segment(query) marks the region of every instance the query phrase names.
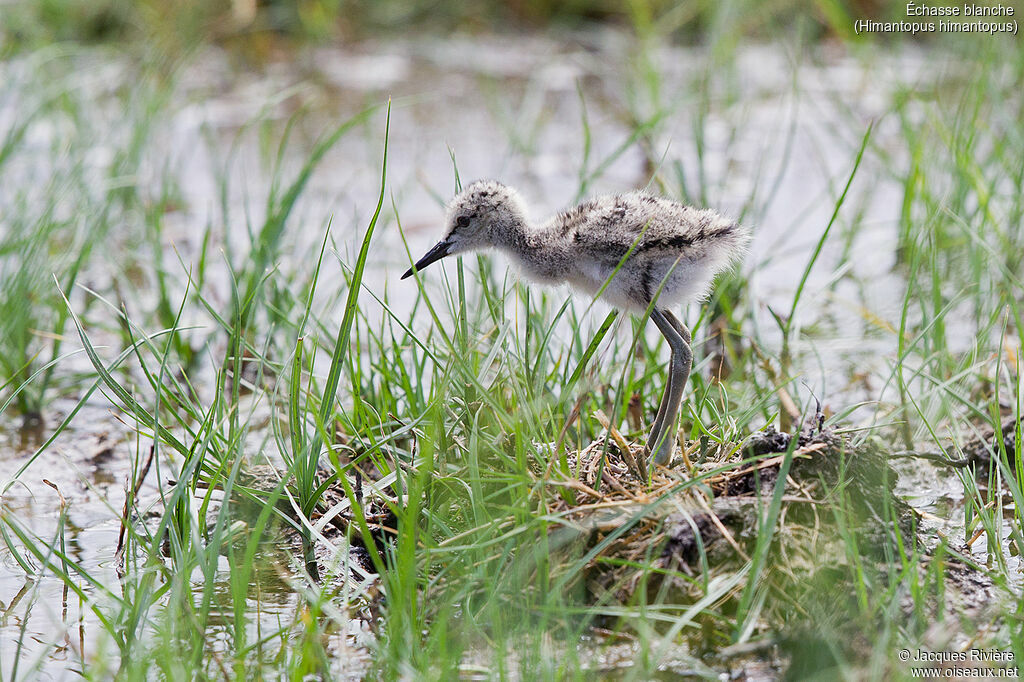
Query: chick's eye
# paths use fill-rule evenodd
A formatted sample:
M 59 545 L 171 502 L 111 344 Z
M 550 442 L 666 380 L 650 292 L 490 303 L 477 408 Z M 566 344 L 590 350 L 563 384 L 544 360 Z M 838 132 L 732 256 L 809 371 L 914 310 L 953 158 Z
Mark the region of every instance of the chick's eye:
M 464 227 L 468 225 L 470 221 L 470 217 L 464 215 L 460 216 L 456 219 L 456 225 L 460 227 Z

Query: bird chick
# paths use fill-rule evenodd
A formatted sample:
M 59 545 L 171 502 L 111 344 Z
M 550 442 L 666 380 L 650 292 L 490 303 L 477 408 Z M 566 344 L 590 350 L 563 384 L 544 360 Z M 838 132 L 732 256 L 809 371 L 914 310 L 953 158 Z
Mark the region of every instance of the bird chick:
M 669 377 L 646 447 L 657 463 L 668 463 L 675 445 L 675 422 L 691 364 L 690 333 L 667 308 L 705 297 L 716 274 L 741 257 L 751 236 L 743 226 L 707 209 L 699 209 L 642 192 L 593 198 L 536 226 L 528 218 L 526 204 L 515 190 L 495 181 L 475 181 L 455 196 L 447 208 L 445 236 L 403 275 L 402 280 L 446 256 L 492 248 L 507 254 L 530 280 L 545 284 L 566 283 L 589 297 L 599 297 L 619 308 L 650 315 L 672 349 Z

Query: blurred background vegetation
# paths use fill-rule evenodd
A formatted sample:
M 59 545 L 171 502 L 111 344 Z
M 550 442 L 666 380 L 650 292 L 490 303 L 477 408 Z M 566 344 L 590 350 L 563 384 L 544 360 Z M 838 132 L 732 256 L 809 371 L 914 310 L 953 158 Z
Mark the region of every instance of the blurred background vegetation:
M 178 49 L 202 42 L 244 42 L 259 49 L 259 44 L 277 40 L 319 41 L 344 40 L 419 32 L 536 30 L 549 27 L 567 31 L 600 21 L 635 28 L 639 34 L 655 34 L 686 43 L 707 41 L 718 33 L 769 40 L 797 30 L 815 38 L 853 38 L 853 20 L 860 18 L 895 20 L 906 18 L 905 3 L 873 0 L 778 0 L 768 3 L 751 0 L 676 2 L 669 0 L 632 0 L 625 2 L 606 0 L 528 0 L 463 2 L 448 0 L 415 3 L 402 0 L 180 0 L 14 0 L 0 5 L 4 51 L 27 49 L 54 41 L 82 41 L 140 40 Z

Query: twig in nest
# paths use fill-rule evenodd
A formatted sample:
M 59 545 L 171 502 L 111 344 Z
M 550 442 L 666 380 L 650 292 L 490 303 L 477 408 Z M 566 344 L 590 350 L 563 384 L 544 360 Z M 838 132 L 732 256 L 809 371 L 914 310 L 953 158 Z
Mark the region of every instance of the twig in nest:
M 719 476 L 709 481 L 723 481 L 727 482 L 739 477 L 752 473 L 755 471 L 775 466 L 781 464 L 785 457 L 784 453 L 776 456 L 762 460 L 755 464 L 742 469 L 725 472 Z M 818 442 L 798 449 L 792 454 L 794 458 L 808 455 L 826 448 L 827 444 Z
M 554 485 L 574 489 L 584 493 L 596 499 L 601 500 L 607 499 L 605 495 L 582 482 L 574 479 L 559 480 L 555 479 L 546 482 L 550 485 Z
M 617 491 L 622 494 L 636 501 L 636 496 L 629 492 L 607 468 L 602 471 L 602 480 L 612 486 Z
M 601 410 L 597 410 L 594 415 L 616 443 L 626 463 L 641 481 L 646 478 L 644 469 L 639 461 L 634 456 L 628 443 L 615 427 L 611 424 L 609 419 Z
M 689 475 L 693 474 L 695 468 L 693 463 L 689 456 L 689 453 L 684 443 L 682 447 L 680 447 L 680 454 L 682 458 L 685 469 Z M 694 451 L 701 447 L 700 443 L 696 443 L 690 449 Z

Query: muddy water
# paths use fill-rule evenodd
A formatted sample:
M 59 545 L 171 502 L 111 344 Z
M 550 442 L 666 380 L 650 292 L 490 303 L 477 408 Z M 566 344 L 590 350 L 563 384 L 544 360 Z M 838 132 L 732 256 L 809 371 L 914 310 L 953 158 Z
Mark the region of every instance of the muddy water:
M 739 51 L 731 64 L 714 63 L 701 49 L 661 48 L 648 55 L 657 75 L 655 88 L 634 45 L 616 32 L 566 36 L 394 41 L 296 51 L 256 68 L 239 68 L 234 57 L 211 48 L 183 67 L 166 117 L 159 120 L 141 167 L 142 181 L 159 185 L 169 172 L 178 188 L 177 208 L 164 216 L 165 263 L 196 260 L 207 223 L 218 223 L 223 182 L 232 214 L 219 236 L 237 248 L 248 243 L 247 225 L 260 225 L 274 180 L 276 149 L 265 142 L 280 135 L 290 117 L 302 111 L 280 163 L 286 178 L 298 171 L 318 134 L 369 105 L 392 99 L 386 218 L 379 230 L 365 284 L 376 292 L 390 291 L 399 314 L 406 310 L 396 277 L 410 264 L 392 210 L 392 200 L 414 256 L 439 238 L 441 204 L 453 189 L 452 151 L 462 178 L 494 177 L 520 188 L 538 219 L 573 202 L 581 179 L 604 167 L 588 184 L 587 194 L 645 186 L 662 158 L 680 160 L 679 174 L 711 205 L 751 223 L 756 235 L 749 260 L 750 296 L 767 343 L 775 339 L 769 309 L 788 311 L 797 278 L 826 225 L 867 123 L 885 116 L 894 91 L 935 74 L 935 54 L 910 50 L 862 60 L 826 49 L 799 59 L 780 47 L 756 46 Z M 865 225 L 851 245 L 853 274 L 828 294 L 810 293 L 801 310 L 804 326 L 827 319 L 802 365 L 806 383 L 836 409 L 861 400 L 892 400 L 880 394 L 894 342 L 872 333 L 862 309 L 892 323 L 898 319 L 903 281 L 891 273 L 901 189 L 872 158 L 865 161 L 853 200 L 863 212 Z M 61 506 L 57 493 L 40 481 L 50 479 L 68 501 L 64 540 L 73 558 L 108 585 L 117 585 L 113 563 L 125 486 L 139 447 L 127 426 L 97 392 L 70 428 L 22 474 L 3 496 L 4 509 L 41 538 L 54 538 Z M 43 656 L 42 671 L 59 678 L 111 648 L 90 611 L 51 577 L 30 581 L 11 553 L 0 548 L 0 666 L 6 675 L 16 658 L 27 663 Z M 384 115 L 380 109 L 329 152 L 294 212 L 281 270 L 303 270 L 331 215 L 332 234 L 347 261 L 377 201 Z M 120 56 L 89 52 L 69 60 L 67 78 L 80 78 L 97 89 L 89 114 L 96 129 L 117 127 L 120 113 L 112 94 L 129 84 L 133 72 Z M 0 479 L 6 479 L 24 465 L 75 400 L 55 401 L 38 429 L 25 429 L 13 415 L 0 419 Z M 365 668 L 368 634 L 358 620 L 349 631 L 332 634 L 342 674 L 357 677 Z M 268 580 L 249 613 L 291 618 L 297 603 L 286 580 Z M 834 277 L 840 251 L 827 248 L 806 289 L 821 293 Z M 62 120 L 43 119 L 29 129 L 28 143 L 39 145 L 42 166 Z M 874 139 L 899 159 L 899 131 L 895 122 L 883 118 Z M 214 267 L 207 285 L 211 300 L 229 301 L 227 271 Z M 644 143 L 625 146 L 637 122 L 661 113 Z M 144 505 L 156 499 L 160 477 L 152 474 L 140 494 Z M 97 146 L 92 172 L 101 174 L 111 149 Z M 0 119 L 6 125 L 19 104 L 9 90 Z M 321 292 L 335 289 L 341 275 L 334 269 L 320 285 Z M 60 367 L 65 376 L 86 366 L 80 355 Z M 702 91 L 700 83 L 709 70 L 724 76 Z M 153 294 L 142 287 L 135 305 L 144 309 Z M 32 68 L 24 61 L 3 66 L 7 74 Z M 102 268 L 89 275 L 99 289 L 106 281 Z M 928 509 L 936 497 L 925 495 L 915 504 Z M 584 119 L 589 127 L 589 150 L 585 153 Z M 590 323 L 604 318 L 599 305 Z

